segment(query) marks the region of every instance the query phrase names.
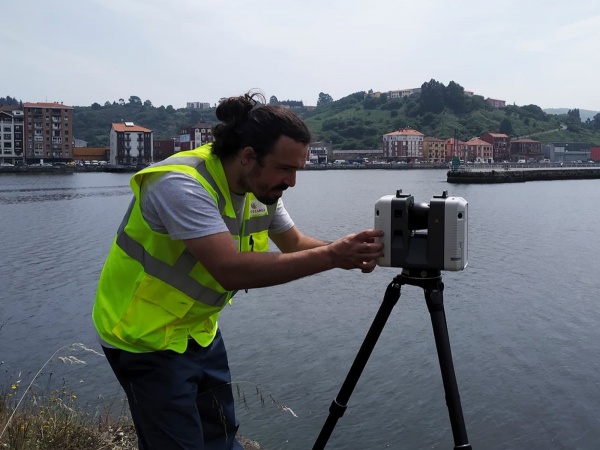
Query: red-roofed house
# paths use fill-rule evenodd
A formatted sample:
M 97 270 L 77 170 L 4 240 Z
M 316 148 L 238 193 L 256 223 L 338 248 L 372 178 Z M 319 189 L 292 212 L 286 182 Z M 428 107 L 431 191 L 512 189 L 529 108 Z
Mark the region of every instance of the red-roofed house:
M 109 163 L 119 165 L 138 165 L 153 163 L 153 131 L 149 129 L 136 125 L 132 122 L 125 122 L 123 123 L 113 123 L 110 132 L 110 152 Z
M 445 147 L 446 163 L 452 160 L 453 156 L 458 156 L 460 160 L 466 161 L 470 160 L 468 151 L 469 149 L 464 141 L 459 140 L 454 138 L 447 138 L 444 143 Z
M 470 157 L 469 161 L 474 161 L 482 163 L 490 163 L 494 162 L 493 157 L 493 148 L 491 144 L 478 138 L 475 137 L 466 142 L 466 146 L 469 148 L 468 152 Z
M 488 104 L 495 108 L 504 108 L 505 106 L 505 100 L 495 99 L 489 98 L 489 97 L 484 100 L 488 103 Z
M 423 157 L 422 149 L 423 147 L 423 139 L 424 135 L 416 130 L 409 128 L 405 128 L 383 135 L 383 141 L 384 145 L 383 156 L 389 160 L 409 162 L 413 162 L 420 161 Z

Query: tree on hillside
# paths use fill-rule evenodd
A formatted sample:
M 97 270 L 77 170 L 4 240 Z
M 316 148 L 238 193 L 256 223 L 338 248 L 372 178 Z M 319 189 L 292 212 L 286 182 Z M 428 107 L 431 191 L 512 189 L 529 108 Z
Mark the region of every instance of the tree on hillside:
M 593 117 L 592 122 L 592 127 L 595 129 L 600 130 L 600 113 L 598 113 Z
M 525 105 L 520 108 L 522 114 L 520 115 L 525 115 L 538 120 L 547 121 L 549 116 L 538 106 L 533 104 Z
M 455 113 L 460 115 L 466 112 L 466 99 L 463 87 L 453 81 L 451 81 L 445 89 L 444 101 L 445 105 L 451 109 Z
M 153 106 L 151 101 L 149 100 L 145 100 L 147 101 L 144 101 L 143 105 L 147 107 L 151 107 Z
M 99 103 L 95 102 L 91 105 L 91 107 L 94 111 L 95 110 L 101 109 L 102 107 Z
M 579 123 L 581 122 L 580 111 L 578 108 L 572 110 L 568 110 L 567 115 L 570 123 Z
M 431 112 L 437 114 L 441 113 L 445 106 L 444 100 L 445 86 L 441 83 L 433 79 L 429 80 L 431 81 L 422 84 L 419 100 L 421 113 Z
M 274 105 L 278 105 L 279 103 L 279 102 L 276 96 L 274 95 L 272 96 L 271 96 L 269 100 L 269 104 Z
M 507 117 L 505 117 L 502 121 L 500 125 L 500 130 L 499 128 L 500 133 L 507 134 L 505 135 L 511 136 L 513 133 L 513 129 L 511 120 Z
M 141 105 L 142 103 L 140 97 L 136 96 L 130 96 L 129 99 L 129 104 L 132 105 Z
M 125 100 L 122 98 L 121 97 L 118 101 L 118 104 L 122 106 L 125 105 Z
M 468 112 L 473 112 L 473 111 L 490 109 L 491 107 L 485 100 L 483 96 L 479 95 L 474 95 L 470 97 L 467 97 L 465 101 L 466 103 L 466 107 Z
M 333 102 L 333 98 L 328 94 L 321 92 L 320 91 L 317 103 L 317 106 L 324 106 Z

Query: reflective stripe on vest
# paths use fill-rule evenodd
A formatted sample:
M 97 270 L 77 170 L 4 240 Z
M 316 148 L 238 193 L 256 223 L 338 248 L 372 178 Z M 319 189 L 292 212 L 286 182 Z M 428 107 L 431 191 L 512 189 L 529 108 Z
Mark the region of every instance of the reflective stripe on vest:
M 221 306 L 225 304 L 228 293 L 219 293 L 202 285 L 197 281 L 188 275 L 189 270 L 198 262 L 191 254 L 184 252 L 173 267 L 154 257 L 147 252 L 142 245 L 137 242 L 123 232 L 118 235 L 115 243 L 131 258 L 142 264 L 146 273 L 172 286 L 191 298 L 204 304 L 211 306 Z M 181 266 L 190 268 L 184 272 L 180 272 Z

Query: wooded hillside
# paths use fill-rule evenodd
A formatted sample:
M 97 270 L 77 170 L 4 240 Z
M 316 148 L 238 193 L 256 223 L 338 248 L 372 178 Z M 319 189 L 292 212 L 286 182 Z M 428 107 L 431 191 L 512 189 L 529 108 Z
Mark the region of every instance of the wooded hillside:
M 486 103 L 481 95 L 466 96 L 463 87 L 452 81 L 446 86 L 434 79 L 422 84 L 420 93 L 401 99 L 388 99 L 386 95 L 372 92 L 357 92 L 335 101 L 327 93 L 320 93 L 317 108 L 310 110 L 301 103 L 292 101 L 278 102 L 275 96 L 270 98 L 270 103 L 285 103 L 304 118 L 315 140 L 331 141 L 335 149 L 381 149 L 383 134 L 402 128 L 411 127 L 429 136 L 445 139 L 456 136 L 464 141 L 487 132 L 502 132 L 515 137 L 528 137 L 544 142 L 556 141 L 579 142 L 589 142 L 600 146 L 600 113 L 582 122 L 578 109 L 568 110 L 566 114 L 554 115 L 545 113 L 538 105 L 510 106 L 500 109 L 495 109 Z M 110 126 L 114 122 L 130 121 L 153 130 L 156 139 L 167 139 L 179 136 L 179 129 L 202 121 L 210 123 L 216 123 L 215 110 L 175 109 L 171 106 L 154 107 L 149 99 L 143 102 L 137 96 L 131 96 L 128 101 L 106 102 L 103 106 L 95 102 L 91 107 L 74 107 L 74 136 L 87 141 L 89 146 L 108 146 Z

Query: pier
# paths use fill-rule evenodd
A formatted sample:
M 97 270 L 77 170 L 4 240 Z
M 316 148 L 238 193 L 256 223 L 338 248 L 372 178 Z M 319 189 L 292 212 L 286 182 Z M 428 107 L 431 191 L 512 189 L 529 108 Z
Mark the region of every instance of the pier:
M 543 168 L 535 167 L 514 168 L 509 166 L 502 168 L 489 169 L 483 168 L 464 168 L 462 167 L 457 170 L 450 170 L 447 174 L 447 182 L 458 184 L 482 184 L 505 183 L 512 183 L 534 181 L 562 180 L 585 179 L 600 179 L 600 166 L 590 164 L 589 166 L 581 165 L 574 167 L 547 167 Z

